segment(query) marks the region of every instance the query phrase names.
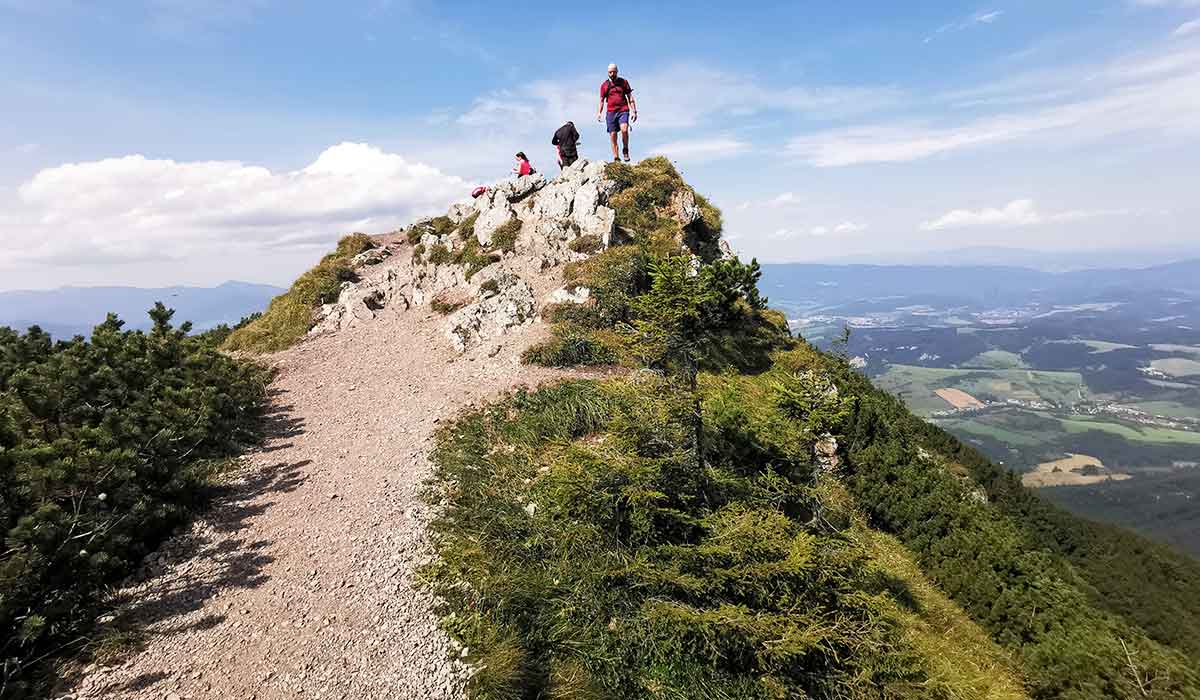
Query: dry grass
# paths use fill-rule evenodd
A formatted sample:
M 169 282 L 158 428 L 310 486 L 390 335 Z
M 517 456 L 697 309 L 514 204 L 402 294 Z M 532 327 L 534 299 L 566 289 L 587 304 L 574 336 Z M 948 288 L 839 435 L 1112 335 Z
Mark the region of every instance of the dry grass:
M 259 353 L 280 351 L 293 345 L 304 337 L 314 324 L 314 310 L 321 305 L 336 301 L 342 282 L 354 279 L 354 272 L 349 262 L 360 253 L 375 246 L 372 239 L 365 234 L 357 233 L 341 238 L 335 251 L 325 256 L 318 265 L 302 274 L 285 293 L 273 299 L 262 316 L 244 327 L 233 332 L 222 346 L 225 350 Z

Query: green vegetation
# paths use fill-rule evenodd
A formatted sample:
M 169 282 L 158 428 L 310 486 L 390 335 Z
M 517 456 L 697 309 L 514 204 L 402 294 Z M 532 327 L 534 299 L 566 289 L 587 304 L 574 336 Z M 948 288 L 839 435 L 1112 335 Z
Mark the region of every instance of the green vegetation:
M 988 350 L 964 362 L 960 366 L 967 368 L 1002 369 L 1022 369 L 1028 367 L 1019 354 L 1001 350 Z
M 499 293 L 499 283 L 494 279 L 490 279 L 483 282 L 480 286 L 480 292 L 486 295 Z
M 436 243 L 429 247 L 426 260 L 429 264 L 438 265 L 446 264 L 455 261 L 455 256 L 447 245 L 440 243 Z
M 524 363 L 555 367 L 562 367 L 618 364 L 621 360 L 624 343 L 622 338 L 611 331 L 582 329 L 568 325 L 555 328 L 551 338 L 527 349 L 521 357 Z
M 466 305 L 466 301 L 462 298 L 449 296 L 439 295 L 431 299 L 430 304 L 431 310 L 442 315 L 447 315 L 456 311 Z
M 149 313 L 155 324 L 151 332 L 125 332 L 115 315 L 94 329 L 90 342 L 80 338 L 55 343 L 35 326 L 25 336 L 0 327 L 0 520 L 6 543 L 0 555 L 0 698 L 22 698 L 42 695 L 46 661 L 87 646 L 101 653 L 121 640 L 91 640 L 90 622 L 96 618 L 103 588 L 125 575 L 203 501 L 210 477 L 231 455 L 256 438 L 256 427 L 266 405 L 268 370 L 217 352 L 218 335 L 189 336 L 190 324 L 171 327 L 172 312 L 159 304 Z
M 1200 445 L 1200 432 L 1183 431 L 1142 425 L 1128 425 L 1114 420 L 1090 416 L 1075 416 L 1070 418 L 1059 418 L 1063 429 L 1069 433 L 1078 433 L 1098 430 L 1115 434 L 1127 439 L 1142 442 L 1174 443 Z
M 603 241 L 599 236 L 592 234 L 580 236 L 570 241 L 568 247 L 575 252 L 590 255 L 599 251 L 603 248 Z
M 831 427 L 845 416 L 842 403 L 784 367 L 757 378 L 705 376 L 705 468 L 695 469 L 693 394 L 682 383 L 647 372 L 605 382 L 572 382 L 513 397 L 469 414 L 439 434 L 435 457 L 438 473 L 431 497 L 449 502 L 435 528 L 441 560 L 426 572 L 446 604 L 446 624 L 472 650 L 472 661 L 484 669 L 472 678 L 471 697 L 740 698 L 829 697 L 1024 698 L 1002 654 L 974 626 L 948 608 L 912 566 L 896 567 L 871 551 L 890 549 L 888 557 L 904 559 L 884 538 L 864 544 L 848 510 L 823 497 L 811 466 L 811 436 L 793 429 L 786 413 L 772 406 L 781 396 L 816 429 Z M 743 384 L 752 384 L 757 402 L 739 393 Z
M 318 265 L 302 274 L 285 293 L 273 299 L 261 317 L 232 333 L 224 343 L 224 349 L 257 353 L 274 352 L 288 348 L 304 337 L 312 327 L 314 310 L 321 305 L 335 301 L 342 283 L 354 279 L 354 272 L 349 262 L 358 254 L 373 247 L 372 239 L 365 234 L 357 233 L 341 238 L 335 251 L 325 256 Z
M 519 219 L 513 217 L 496 229 L 492 236 L 491 245 L 492 249 L 505 252 L 513 252 L 522 225 Z
M 427 247 L 419 243 L 414 247 L 413 258 L 435 265 L 455 264 L 465 266 L 465 276 L 468 280 L 481 270 L 500 260 L 495 239 L 492 247 L 486 248 L 479 243 L 473 232 L 474 226 L 479 214 L 475 213 L 464 219 L 456 226 L 451 223 L 449 217 L 440 217 L 424 224 L 418 224 L 415 228 L 420 228 L 422 232 L 415 240 L 420 240 L 421 236 L 430 233 L 441 236 L 455 234 L 462 238 L 462 243 L 457 249 L 453 249 L 446 243 L 435 243 Z M 520 222 L 514 219 L 504 226 L 515 223 L 519 232 Z
M 1034 697 L 1139 697 L 1139 678 L 1157 677 L 1163 680 L 1144 697 L 1195 697 L 1200 691 L 1200 678 L 1192 670 L 1195 661 L 1163 645 L 1169 643 L 1194 654 L 1195 632 L 1181 626 L 1165 629 L 1152 611 L 1168 608 L 1200 612 L 1200 604 L 1180 586 L 1179 571 L 1144 574 L 1143 586 L 1133 587 L 1128 571 L 1155 565 L 1146 560 L 1170 555 L 1139 538 L 1080 521 L 1030 494 L 1013 475 L 996 467 L 934 427 L 913 417 L 897 399 L 870 386 L 866 379 L 824 356 L 817 362 L 839 377 L 839 386 L 859 398 L 848 434 L 850 475 L 848 485 L 875 525 L 898 536 L 916 555 L 926 573 L 998 641 L 1020 656 Z M 965 487 L 949 464 L 956 464 L 986 489 L 994 508 L 965 497 Z M 944 455 L 948 462 L 941 465 L 921 457 L 922 448 Z M 1109 571 L 1117 551 L 1126 571 Z M 1186 566 L 1188 559 L 1175 556 L 1176 564 Z M 1102 557 L 1105 567 L 1086 559 Z
M 1157 401 L 1145 401 L 1129 404 L 1134 408 L 1152 415 L 1160 415 L 1172 417 L 1191 418 L 1200 418 L 1200 406 L 1184 404 L 1178 401 L 1161 400 Z
M 631 241 L 569 267 L 568 281 L 593 291 L 586 304 L 552 308 L 554 339 L 529 351 L 526 360 L 561 365 L 619 360 L 637 371 L 603 382 L 574 382 L 517 394 L 468 414 L 439 433 L 429 498 L 447 504 L 434 526 L 441 559 L 426 572 L 444 604 L 445 625 L 468 645 L 479 672 L 472 679 L 471 698 L 553 698 L 1003 698 L 1200 698 L 1197 658 L 1200 566 L 1132 535 L 1080 520 L 1030 494 L 1017 478 L 917 417 L 838 358 L 791 339 L 780 316 L 765 310 L 756 289 L 758 267 L 689 253 L 686 243 L 720 233 L 683 230 L 666 215 L 683 184 L 663 160 L 645 167 L 608 166 L 621 189 L 613 196 L 623 236 Z M 1079 394 L 1079 374 L 977 369 L 937 379 L 986 382 L 1011 395 Z M 833 436 L 840 446 L 841 470 L 818 468 L 813 450 Z
M 1012 399 L 1026 401 L 1042 401 L 1058 405 L 1071 405 L 1079 402 L 1087 391 L 1082 376 L 1076 372 L 1039 371 L 1020 369 L 944 369 L 894 364 L 889 367 L 887 372 L 876 379 L 878 386 L 904 398 L 914 410 L 923 415 L 949 409 L 950 405 L 933 393 L 938 388 L 957 388 L 983 401 L 1002 401 Z

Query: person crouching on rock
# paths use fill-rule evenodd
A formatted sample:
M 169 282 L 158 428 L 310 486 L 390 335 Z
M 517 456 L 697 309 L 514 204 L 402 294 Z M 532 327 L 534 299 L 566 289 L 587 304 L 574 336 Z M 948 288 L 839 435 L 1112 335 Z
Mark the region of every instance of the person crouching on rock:
M 536 172 L 527 157 L 523 152 L 518 152 L 515 154 L 516 164 L 511 171 L 520 176 L 530 175 Z
M 637 122 L 637 110 L 636 103 L 632 95 L 632 88 L 627 80 L 618 76 L 618 68 L 615 63 L 608 66 L 608 79 L 603 82 L 600 89 L 600 106 L 597 118 L 598 122 L 605 115 L 614 161 L 619 161 L 617 140 L 619 131 L 623 141 L 623 155 L 626 162 L 630 161 L 629 146 L 629 136 L 630 122 Z
M 574 163 L 578 159 L 577 145 L 581 137 L 572 121 L 568 121 L 554 133 L 551 143 L 557 147 L 558 163 L 562 169 Z

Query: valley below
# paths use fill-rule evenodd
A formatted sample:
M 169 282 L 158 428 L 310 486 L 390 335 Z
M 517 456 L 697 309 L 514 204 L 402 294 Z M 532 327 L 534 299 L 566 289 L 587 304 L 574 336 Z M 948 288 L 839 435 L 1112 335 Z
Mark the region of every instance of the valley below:
M 1054 274 L 1018 268 L 766 265 L 763 286 L 773 305 L 786 310 L 792 330 L 821 348 L 844 353 L 855 366 L 918 413 L 1013 470 L 1046 497 L 1085 517 L 1127 527 L 1200 557 L 1200 313 L 1199 294 L 1191 287 L 1197 263 L 1180 263 L 1147 270 L 1099 270 Z

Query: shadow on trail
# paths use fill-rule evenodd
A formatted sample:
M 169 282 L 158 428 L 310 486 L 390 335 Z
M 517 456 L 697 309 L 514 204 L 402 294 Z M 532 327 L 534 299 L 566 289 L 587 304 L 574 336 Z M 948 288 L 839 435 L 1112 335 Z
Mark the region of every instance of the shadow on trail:
M 108 600 L 115 617 L 112 629 L 130 631 L 140 640 L 137 649 L 152 646 L 157 638 L 217 627 L 227 618 L 224 610 L 196 616 L 208 600 L 230 590 L 258 588 L 269 578 L 263 569 L 275 559 L 267 552 L 273 541 L 245 536 L 253 521 L 277 503 L 277 495 L 294 491 L 307 480 L 304 469 L 312 460 L 289 462 L 281 461 L 249 469 L 210 490 L 210 508 L 197 516 L 197 522 L 164 543 L 143 565 L 142 569 Z M 271 392 L 275 404 L 264 420 L 263 443 L 248 452 L 247 457 L 269 454 L 287 446 L 286 441 L 305 432 L 303 420 L 292 415 L 292 406 L 279 404 L 280 391 Z M 144 673 L 131 680 L 114 680 L 102 689 L 102 696 L 143 690 L 168 678 L 166 673 Z M 76 667 L 63 680 L 67 686 L 76 686 L 82 679 L 82 668 Z M 123 661 L 136 653 L 136 647 L 118 661 Z

